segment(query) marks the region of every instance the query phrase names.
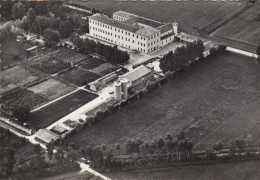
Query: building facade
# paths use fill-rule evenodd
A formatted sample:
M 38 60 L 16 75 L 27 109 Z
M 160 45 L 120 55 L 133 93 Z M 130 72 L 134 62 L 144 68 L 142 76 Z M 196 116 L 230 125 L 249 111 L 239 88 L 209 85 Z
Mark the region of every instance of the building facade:
M 152 52 L 169 43 L 173 41 L 175 36 L 178 32 L 178 23 L 170 23 L 164 24 L 160 22 L 149 19 L 132 14 L 122 11 L 118 11 L 113 14 L 113 18 L 109 18 L 108 16 L 99 14 L 95 14 L 89 18 L 89 34 L 94 37 L 101 40 L 126 48 L 139 51 L 139 52 L 148 53 Z

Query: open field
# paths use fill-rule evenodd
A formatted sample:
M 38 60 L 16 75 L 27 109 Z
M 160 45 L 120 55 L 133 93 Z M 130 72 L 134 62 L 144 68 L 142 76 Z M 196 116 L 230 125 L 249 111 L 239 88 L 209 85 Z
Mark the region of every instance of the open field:
M 227 179 L 234 180 L 239 180 L 260 179 L 260 163 L 259 159 L 254 161 L 237 162 L 229 163 L 225 163 L 209 165 L 186 166 L 182 167 L 157 168 L 146 169 L 142 170 L 137 170 L 118 172 L 113 172 L 105 174 L 112 179 L 122 180 L 129 179 L 133 180 L 148 179 L 156 179 L 160 180 L 165 179 L 163 180 L 170 179 L 182 179 L 205 180 L 210 180 L 208 179 L 221 180 Z
M 24 107 L 28 106 L 31 110 L 32 109 L 43 103 L 47 101 L 47 99 L 33 92 L 26 89 L 20 88 L 18 88 L 13 91 L 8 93 L 0 98 L 1 102 L 1 103 L 7 106 L 16 107 L 16 106 L 20 107 Z
M 83 68 L 79 67 L 75 67 L 72 69 L 70 69 L 58 75 L 58 77 L 62 79 L 63 80 L 67 81 L 76 85 L 81 86 L 85 85 L 101 77 L 98 74 L 88 71 Z
M 40 128 L 44 128 L 51 124 L 75 110 L 85 104 L 96 98 L 97 96 L 96 94 L 90 93 L 83 90 L 79 90 L 74 93 L 51 104 L 39 110 L 33 112 L 29 118 L 28 120 L 33 127 Z
M 15 64 L 22 61 L 22 60 L 26 59 L 27 55 L 26 54 L 26 49 L 32 47 L 33 45 L 28 44 L 30 43 L 21 43 L 17 42 L 14 38 L 5 38 L 1 40 L 1 48 L 0 46 L 1 51 L 0 56 L 1 54 L 1 69 Z
M 84 131 L 69 138 L 69 140 L 80 146 L 88 145 L 123 143 L 129 138 L 139 138 L 143 140 L 151 140 L 171 133 L 175 137 L 180 131 L 184 130 L 187 138 L 191 139 L 194 145 L 195 150 L 207 148 L 212 148 L 212 144 L 222 140 L 224 144 L 228 144 L 230 140 L 237 138 L 251 139 L 252 143 L 258 143 L 260 132 L 259 120 L 260 114 L 259 107 L 260 109 L 260 65 L 255 63 L 251 58 L 227 52 L 227 53 L 217 56 L 193 65 L 190 69 L 180 73 L 172 80 L 170 80 L 160 88 L 149 93 L 140 99 L 132 102 L 132 103 L 123 107 L 118 111 Z
M 0 76 L 3 80 L 8 82 L 14 84 L 21 86 L 23 86 L 29 83 L 31 83 L 39 79 L 39 77 L 38 75 L 34 75 L 30 72 L 24 68 L 20 66 L 15 66 L 0 72 Z
M 255 19 L 259 13 L 260 5 L 260 1 L 256 3 L 256 5 L 245 12 L 242 15 L 238 16 L 230 22 L 225 25 L 218 30 L 214 33 L 214 36 L 217 37 L 234 40 L 253 45 L 258 46 L 260 45 L 260 21 L 256 21 Z
M 53 79 L 48 79 L 48 80 L 36 85 L 29 88 L 27 88 L 35 93 L 40 95 L 50 100 L 51 100 L 55 99 L 72 91 L 73 89 L 73 88 L 58 81 Z
M 157 0 L 155 1 L 92 1 L 84 2 L 76 1 L 75 3 L 91 8 L 99 9 L 105 13 L 110 15 L 114 12 L 120 10 L 126 11 L 132 13 L 163 22 L 169 22 L 178 21 L 180 28 L 186 32 L 195 33 L 197 34 L 201 32 L 209 32 L 216 27 L 220 25 L 234 14 L 240 11 L 245 7 L 245 3 L 241 2 L 221 1 L 178 1 L 161 1 Z

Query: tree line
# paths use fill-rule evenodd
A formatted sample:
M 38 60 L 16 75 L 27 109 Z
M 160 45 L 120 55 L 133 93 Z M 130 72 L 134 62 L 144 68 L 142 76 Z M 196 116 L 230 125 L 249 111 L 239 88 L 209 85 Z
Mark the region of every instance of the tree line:
M 80 38 L 78 34 L 73 32 L 70 38 L 71 42 L 76 45 L 79 49 L 79 52 L 86 54 L 97 54 L 106 58 L 107 60 L 108 61 L 112 63 L 124 64 L 128 63 L 128 62 L 130 58 L 129 54 L 125 51 L 123 51 L 119 50 L 117 46 L 111 46 L 103 44 L 99 42 L 95 42 L 94 40 Z
M 163 56 L 164 57 L 160 59 L 160 66 L 161 70 L 165 73 L 168 72 L 172 72 L 184 67 L 190 63 L 194 62 L 197 58 L 199 58 L 203 57 L 203 53 L 205 48 L 202 41 L 201 40 L 197 40 L 197 41 L 190 43 L 192 42 L 187 43 L 186 46 L 182 46 L 177 48 L 174 52 L 173 54 L 173 51 L 171 51 Z

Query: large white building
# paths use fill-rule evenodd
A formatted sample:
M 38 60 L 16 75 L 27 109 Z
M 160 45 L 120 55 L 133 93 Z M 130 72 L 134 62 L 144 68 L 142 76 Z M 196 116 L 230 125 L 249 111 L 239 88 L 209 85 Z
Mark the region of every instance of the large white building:
M 122 11 L 118 11 L 113 14 L 113 18 L 109 18 L 109 17 L 105 15 L 97 14 L 92 15 L 89 19 L 89 34 L 94 37 L 114 44 L 120 46 L 133 50 L 145 53 L 149 53 L 154 51 L 159 48 L 173 41 L 175 36 L 178 32 L 178 23 L 168 23 L 166 24 L 139 16 Z

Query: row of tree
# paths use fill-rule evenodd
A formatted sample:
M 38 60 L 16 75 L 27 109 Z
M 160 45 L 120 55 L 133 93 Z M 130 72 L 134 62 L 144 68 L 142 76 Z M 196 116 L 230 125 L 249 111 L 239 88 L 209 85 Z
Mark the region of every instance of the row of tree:
M 198 58 L 202 57 L 205 48 L 202 41 L 200 40 L 199 40 L 192 43 L 187 43 L 187 45 L 186 46 L 178 47 L 174 52 L 173 54 L 173 51 L 171 51 L 163 56 L 164 57 L 160 59 L 160 67 L 164 73 L 168 72 L 172 72 L 177 70 L 194 61 Z
M 117 46 L 111 46 L 103 44 L 102 44 L 99 42 L 95 42 L 94 40 L 84 39 L 80 38 L 78 34 L 77 33 L 73 33 L 70 38 L 71 41 L 78 47 L 80 52 L 86 54 L 96 54 L 106 57 L 107 61 L 112 62 L 110 63 L 127 64 L 130 58 L 129 54 L 125 51 L 123 51 L 119 50 Z

